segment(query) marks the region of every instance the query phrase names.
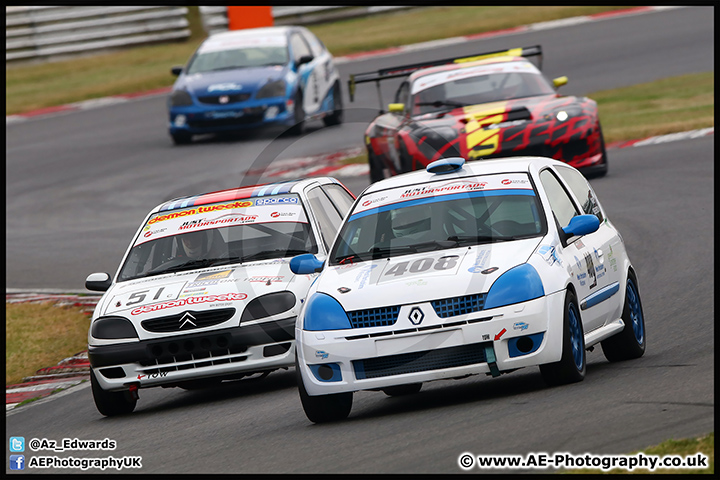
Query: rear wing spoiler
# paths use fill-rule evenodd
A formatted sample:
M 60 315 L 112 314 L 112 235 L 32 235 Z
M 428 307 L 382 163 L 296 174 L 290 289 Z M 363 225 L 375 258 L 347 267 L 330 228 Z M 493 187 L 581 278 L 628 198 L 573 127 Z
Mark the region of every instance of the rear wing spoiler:
M 525 47 L 520 47 L 504 50 L 480 53 L 468 56 L 450 58 L 428 62 L 418 63 L 378 70 L 378 71 L 354 74 L 351 74 L 348 81 L 348 87 L 350 100 L 354 101 L 355 88 L 357 84 L 375 81 L 380 96 L 380 88 L 379 81 L 406 76 L 418 70 L 438 66 L 460 63 L 470 62 L 493 57 L 504 56 L 529 57 L 539 56 L 538 68 L 542 70 L 542 49 L 540 45 Z

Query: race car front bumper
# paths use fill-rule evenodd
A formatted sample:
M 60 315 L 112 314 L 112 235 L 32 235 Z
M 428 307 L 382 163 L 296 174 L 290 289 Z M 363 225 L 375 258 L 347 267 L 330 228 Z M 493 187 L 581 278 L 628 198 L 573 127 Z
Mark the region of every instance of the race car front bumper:
M 182 107 L 172 107 L 169 112 L 169 134 L 201 134 L 240 130 L 275 125 L 289 126 L 294 124 L 294 103 L 288 103 L 283 97 L 259 101 L 246 102 L 242 104 L 222 106 L 218 105 L 199 107 L 195 105 Z
M 250 325 L 157 339 L 110 345 L 89 346 L 88 355 L 90 363 L 103 390 L 112 391 L 124 390 L 134 384 L 141 388 L 176 384 L 184 381 L 212 377 L 221 377 L 241 373 L 249 373 L 291 366 L 294 362 L 294 332 L 296 317 Z
M 306 391 L 312 396 L 354 391 L 379 389 L 391 386 L 466 376 L 472 374 L 488 373 L 494 376 L 516 369 L 559 361 L 562 353 L 563 311 L 565 292 L 562 291 L 526 302 L 445 319 L 436 316 L 429 304 L 417 304 L 427 316 L 417 328 L 382 327 L 318 332 L 301 330 L 300 321 L 296 330 L 299 366 Z M 398 318 L 409 315 L 414 305 L 401 307 Z

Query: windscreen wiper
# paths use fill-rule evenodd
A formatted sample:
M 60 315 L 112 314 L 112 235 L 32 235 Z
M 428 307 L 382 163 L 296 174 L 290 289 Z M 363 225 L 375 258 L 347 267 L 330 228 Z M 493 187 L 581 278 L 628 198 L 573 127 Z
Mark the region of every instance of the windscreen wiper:
M 490 243 L 502 241 L 514 240 L 514 237 L 505 237 L 482 235 L 458 235 L 448 237 L 448 241 L 453 241 L 458 243 L 456 244 L 473 242 L 478 243 Z
M 312 253 L 306 250 L 290 249 L 276 249 L 272 250 L 263 250 L 250 255 L 244 256 L 239 259 L 243 263 L 248 261 L 272 258 L 277 258 L 289 256 L 293 256 L 308 253 Z
M 417 106 L 432 106 L 437 108 L 443 106 L 448 106 L 456 108 L 459 107 L 464 107 L 469 105 L 463 103 L 451 101 L 438 101 L 440 100 L 432 102 L 421 102 L 414 104 Z

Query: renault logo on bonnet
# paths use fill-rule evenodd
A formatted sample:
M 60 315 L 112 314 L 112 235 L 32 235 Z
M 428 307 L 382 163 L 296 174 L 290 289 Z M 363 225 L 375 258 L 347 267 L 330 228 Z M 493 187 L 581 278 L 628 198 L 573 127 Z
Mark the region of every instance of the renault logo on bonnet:
M 424 314 L 420 308 L 418 307 L 414 307 L 410 312 L 408 316 L 408 318 L 413 325 L 419 325 L 422 321 L 424 318 Z
M 196 319 L 193 315 L 188 312 L 184 312 L 186 313 L 181 317 L 179 321 L 180 323 L 179 329 L 181 329 L 186 326 L 185 325 L 189 323 L 193 327 L 197 328 L 197 326 L 194 322 Z

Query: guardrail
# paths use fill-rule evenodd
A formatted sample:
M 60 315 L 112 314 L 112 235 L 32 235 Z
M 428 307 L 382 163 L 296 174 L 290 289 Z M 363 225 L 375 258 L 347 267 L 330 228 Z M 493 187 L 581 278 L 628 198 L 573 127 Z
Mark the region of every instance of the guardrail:
M 191 33 L 187 17 L 188 7 L 160 6 L 124 6 L 120 7 L 80 6 L 7 6 L 6 11 L 6 62 L 41 60 L 56 60 L 116 48 L 188 39 Z M 412 6 L 279 6 L 271 8 L 275 25 L 297 24 L 302 25 L 365 16 L 397 9 L 417 8 Z M 199 6 L 204 29 L 209 34 L 226 31 L 228 27 L 227 6 Z
M 279 6 L 271 8 L 275 25 L 304 25 L 342 19 L 365 16 L 392 10 L 414 8 L 413 6 L 310 6 L 306 7 L 296 6 Z M 228 30 L 227 6 L 199 6 L 203 26 L 208 35 Z
M 187 18 L 188 8 L 169 6 L 116 7 L 37 6 L 6 6 L 6 62 L 25 60 L 59 58 L 100 51 L 106 49 L 185 39 L 191 35 Z

